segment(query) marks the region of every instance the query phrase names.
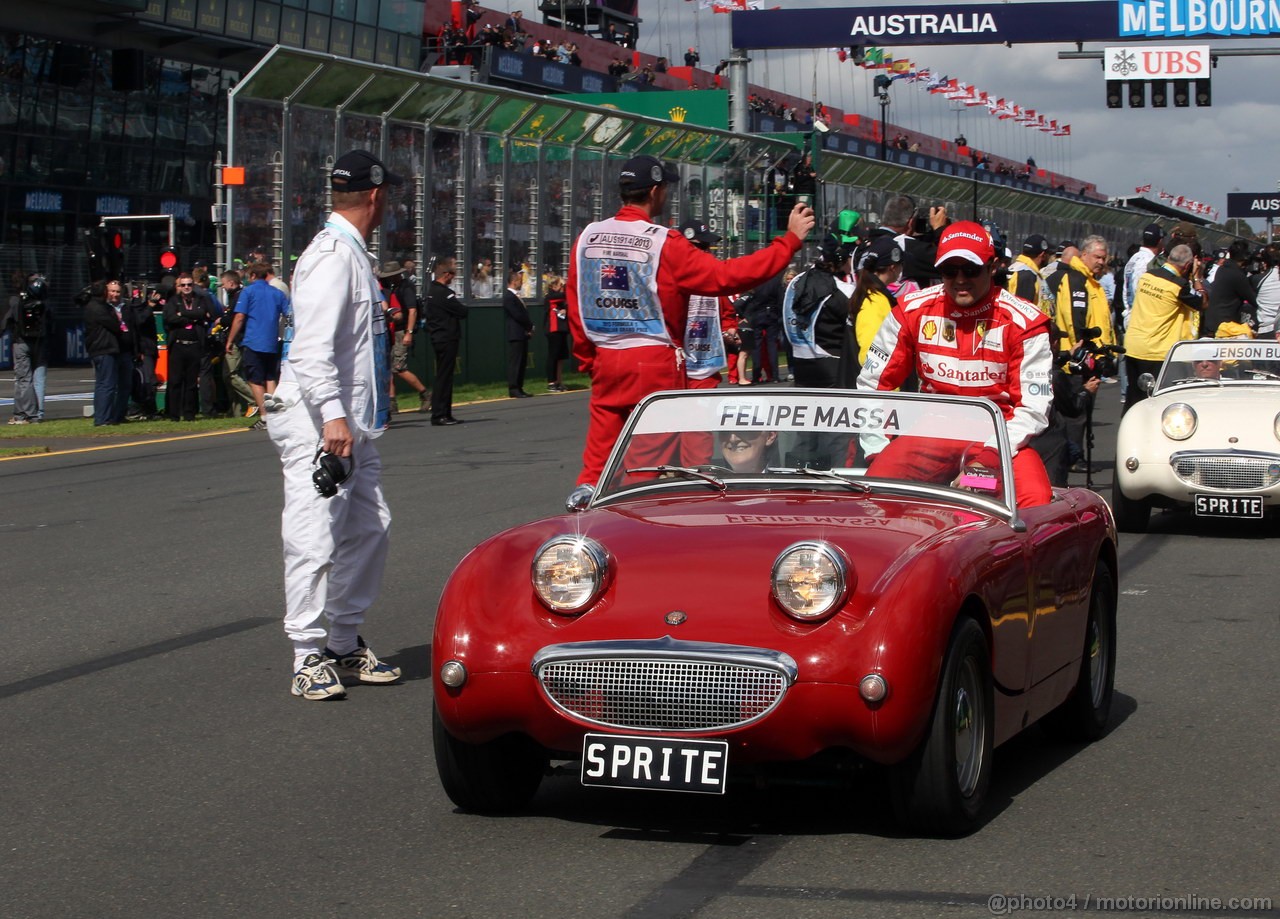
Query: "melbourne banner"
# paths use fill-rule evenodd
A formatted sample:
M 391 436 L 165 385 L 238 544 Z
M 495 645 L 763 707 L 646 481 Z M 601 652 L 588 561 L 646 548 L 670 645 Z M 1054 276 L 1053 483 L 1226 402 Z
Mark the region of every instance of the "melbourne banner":
M 1183 38 L 1193 36 L 1255 36 L 1280 34 L 1280 0 L 1080 0 L 1076 2 L 1050 2 L 916 5 L 734 12 L 731 16 L 732 47 L 750 49 L 830 47 L 837 44 L 858 45 L 892 42 L 898 45 L 1017 44 Z

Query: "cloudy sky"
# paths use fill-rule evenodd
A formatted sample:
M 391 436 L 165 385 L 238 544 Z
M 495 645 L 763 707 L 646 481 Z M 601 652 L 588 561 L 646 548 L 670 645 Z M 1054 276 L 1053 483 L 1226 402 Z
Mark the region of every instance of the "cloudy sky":
M 1039 166 L 1093 182 L 1107 195 L 1132 194 L 1136 186 L 1148 185 L 1216 207 L 1226 220 L 1226 194 L 1231 191 L 1274 191 L 1280 178 L 1280 108 L 1275 89 L 1280 60 L 1264 56 L 1220 58 L 1212 79 L 1213 106 L 1157 109 L 1107 109 L 1101 61 L 1058 60 L 1058 52 L 1076 50 L 1069 34 L 1062 42 L 1017 46 L 970 45 L 953 47 L 884 45 L 893 53 L 1041 113 L 1071 127 L 1072 137 L 1062 139 L 991 117 L 979 105 L 957 113 L 955 105 L 902 81 L 894 87 L 890 121 L 950 140 L 959 128 L 974 145 L 1021 161 L 1033 154 Z M 840 63 L 831 49 L 816 51 L 754 51 L 750 80 L 809 99 L 817 73 L 817 98 L 844 111 L 879 117 L 870 88 L 873 72 Z M 638 0 L 642 23 L 639 50 L 668 56 L 679 64 L 688 45 L 697 44 L 705 67 L 711 67 L 729 52 L 729 16 L 698 9 L 697 0 Z M 903 0 L 890 4 L 866 0 L 767 0 L 766 5 L 792 9 L 820 7 L 864 8 L 881 13 L 915 4 L 916 0 Z M 1184 40 L 1220 48 L 1280 48 L 1280 34 L 1273 38 Z M 1102 43 L 1085 44 L 1085 50 L 1102 50 Z

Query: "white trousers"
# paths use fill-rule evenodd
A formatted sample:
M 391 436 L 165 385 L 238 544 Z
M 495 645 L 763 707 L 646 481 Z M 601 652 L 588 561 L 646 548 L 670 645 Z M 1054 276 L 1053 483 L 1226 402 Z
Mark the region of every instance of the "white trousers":
M 284 629 L 294 646 L 295 668 L 308 653 L 321 652 L 326 644 L 340 652 L 355 647 L 357 631 L 380 589 L 388 551 L 391 516 L 380 484 L 381 460 L 374 443 L 353 429 L 352 472 L 333 498 L 323 498 L 311 482 L 317 450 L 321 440 L 321 423 L 298 398 L 297 384 L 289 381 L 277 387 L 277 399 L 295 403 L 283 411 L 266 414 L 269 434 L 281 458 L 284 478 L 284 506 L 282 517 L 285 599 Z

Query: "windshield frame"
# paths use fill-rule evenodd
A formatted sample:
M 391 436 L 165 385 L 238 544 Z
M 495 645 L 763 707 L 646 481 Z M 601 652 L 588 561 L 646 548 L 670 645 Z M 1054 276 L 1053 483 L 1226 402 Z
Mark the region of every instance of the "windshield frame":
M 1237 367 L 1247 374 L 1255 361 L 1275 362 L 1269 366 L 1256 368 L 1261 372 L 1280 374 L 1280 341 L 1268 339 L 1236 338 L 1226 339 L 1203 338 L 1176 342 L 1170 349 L 1162 365 L 1151 394 L 1160 395 L 1195 387 L 1206 387 L 1280 385 L 1280 380 L 1255 379 L 1224 376 L 1217 378 L 1196 378 L 1192 365 L 1195 360 L 1218 360 L 1228 364 L 1243 361 L 1248 362 L 1250 367 Z
M 602 507 L 673 492 L 695 499 L 719 500 L 728 493 L 797 491 L 847 494 L 853 501 L 890 494 L 954 503 L 1000 517 L 1020 529 L 1012 467 L 1012 452 L 1003 415 L 996 403 L 984 398 L 859 390 L 752 387 L 747 393 L 726 388 L 659 392 L 647 396 L 629 416 L 604 468 L 589 507 Z M 698 467 L 724 479 L 724 491 L 692 476 L 640 480 L 617 486 L 607 485 L 622 477 L 633 437 L 667 430 L 654 425 L 656 409 L 706 413 L 708 398 L 720 403 L 747 402 L 757 405 L 831 404 L 833 399 L 852 407 L 895 409 L 910 418 L 920 418 L 926 410 L 956 406 L 956 419 L 983 417 L 982 440 L 999 452 L 1001 481 L 1006 485 L 996 497 L 922 481 L 867 477 L 865 467 L 833 467 L 850 485 L 808 474 L 786 466 L 771 467 L 760 473 L 737 473 L 710 465 Z M 702 430 L 670 424 L 678 433 Z M 669 400 L 689 400 L 686 406 Z

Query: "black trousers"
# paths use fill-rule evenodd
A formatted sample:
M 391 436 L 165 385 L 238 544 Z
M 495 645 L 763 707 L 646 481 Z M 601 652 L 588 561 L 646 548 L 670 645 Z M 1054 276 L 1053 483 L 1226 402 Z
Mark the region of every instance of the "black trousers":
M 189 343 L 170 342 L 168 349 L 168 380 L 166 390 L 166 414 L 171 420 L 194 419 L 197 410 L 198 400 L 198 379 L 204 348 L 199 342 Z
M 507 379 L 509 391 L 513 393 L 523 390 L 524 382 L 528 359 L 528 338 L 507 342 Z
M 433 340 L 432 345 L 435 355 L 435 374 L 432 387 L 431 404 L 431 416 L 433 420 L 441 420 L 452 417 L 453 379 L 461 342 L 457 340 L 440 342 Z
M 1126 355 L 1123 359 L 1126 365 L 1127 383 L 1123 411 L 1127 412 L 1134 405 L 1148 397 L 1147 391 L 1139 385 L 1139 377 L 1144 373 L 1150 373 L 1154 377 L 1158 377 L 1164 361 L 1152 361 L 1133 358 Z

